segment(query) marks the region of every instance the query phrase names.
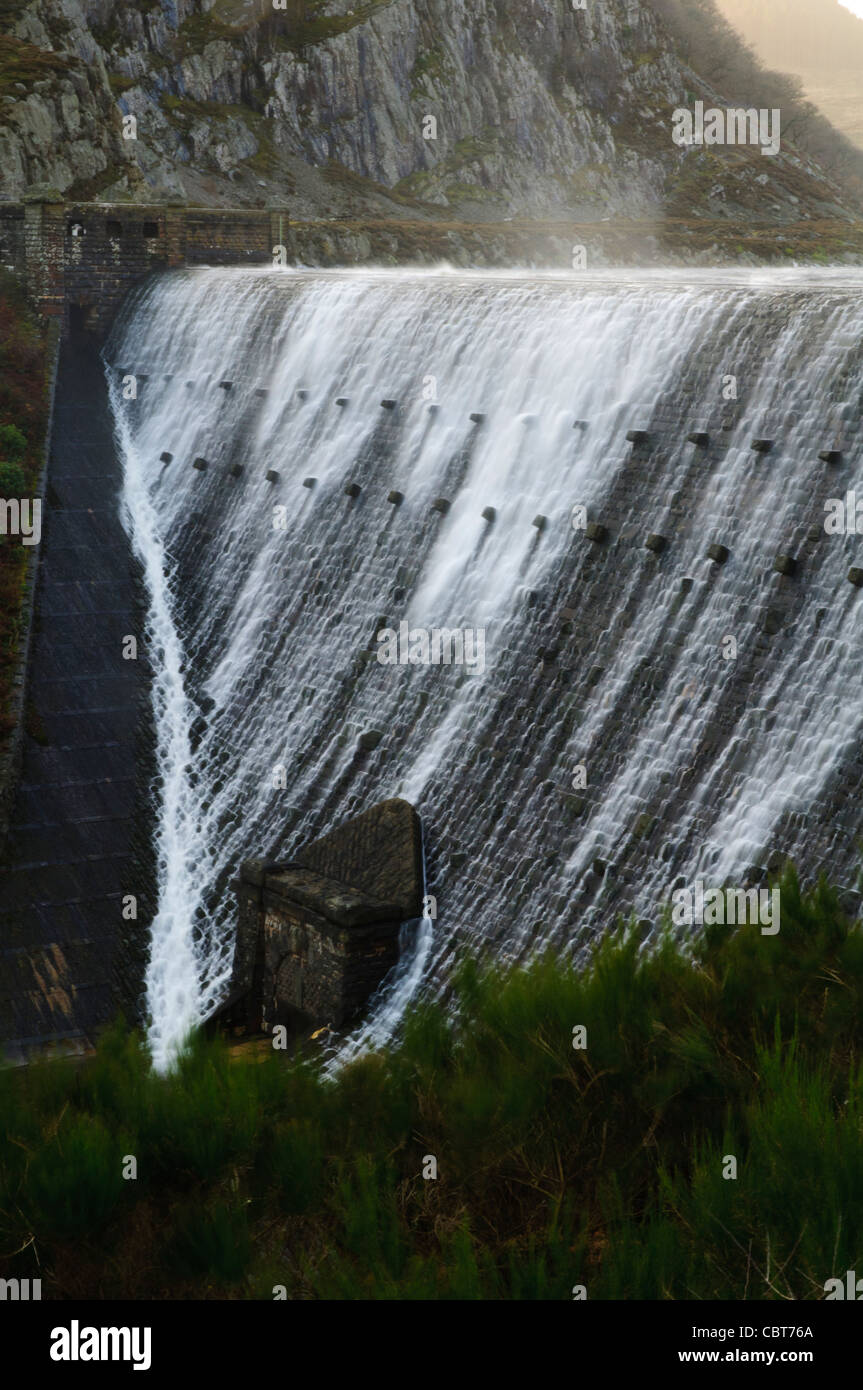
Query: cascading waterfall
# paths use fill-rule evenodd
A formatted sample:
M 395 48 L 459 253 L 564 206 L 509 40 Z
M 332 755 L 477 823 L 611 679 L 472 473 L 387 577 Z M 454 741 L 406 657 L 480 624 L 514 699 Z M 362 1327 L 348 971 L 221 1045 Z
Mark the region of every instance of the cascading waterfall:
M 846 580 L 860 542 L 824 533 L 824 500 L 855 487 L 863 278 L 851 272 L 552 275 L 199 269 L 160 276 L 133 297 L 105 350 L 125 479 L 125 518 L 144 568 L 157 740 L 157 903 L 147 981 L 154 1061 L 164 1067 L 188 1029 L 221 999 L 230 977 L 235 907 L 230 882 L 243 858 L 268 852 L 287 857 L 296 846 L 387 795 L 407 796 L 427 824 L 430 890 L 438 897 L 438 921 L 422 923 L 360 1043 L 385 1042 L 418 987 L 443 985 L 453 951 L 480 942 L 513 959 L 545 942 L 576 950 L 623 909 L 656 922 L 675 883 L 729 881 L 778 852 L 837 875 L 852 871 L 861 720 L 858 590 Z M 376 632 L 406 620 L 411 628 L 484 629 L 485 667 L 379 664 Z M 588 540 L 572 508 L 609 525 L 606 544 Z M 772 572 L 778 550 L 798 556 L 801 573 L 790 580 Z M 643 547 L 648 531 L 669 540 L 660 557 Z M 651 433 L 646 452 L 625 442 L 634 427 Z M 724 566 L 706 557 L 711 540 L 731 550 Z M 125 400 L 120 374 L 137 376 L 138 399 Z M 374 751 L 358 750 L 361 733 L 384 734 Z M 776 439 L 770 455 L 751 451 L 754 436 Z M 824 448 L 842 448 L 841 466 L 818 460 Z M 708 449 L 686 441 L 692 429 L 710 432 Z

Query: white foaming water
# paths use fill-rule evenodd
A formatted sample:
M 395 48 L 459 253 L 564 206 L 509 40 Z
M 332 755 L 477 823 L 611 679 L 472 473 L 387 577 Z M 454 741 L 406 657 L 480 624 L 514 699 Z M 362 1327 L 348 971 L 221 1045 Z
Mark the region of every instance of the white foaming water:
M 125 474 L 125 519 L 144 566 L 157 745 L 158 900 L 147 979 L 153 1059 L 165 1067 L 188 1030 L 223 998 L 230 977 L 235 907 L 230 880 L 246 856 L 282 854 L 386 796 L 404 795 L 418 807 L 427 829 L 439 919 L 414 931 L 408 953 L 347 1053 L 386 1042 L 422 984 L 443 982 L 453 950 L 481 942 L 512 958 L 546 940 L 568 949 L 620 907 L 657 915 L 673 881 L 738 874 L 776 847 L 805 859 L 841 837 L 842 781 L 861 729 L 857 592 L 844 578 L 857 548 L 855 537 L 805 540 L 828 497 L 855 486 L 862 277 L 837 273 L 550 276 L 507 274 L 198 270 L 159 277 L 134 299 L 105 350 Z M 375 631 L 406 619 L 413 627 L 485 628 L 486 670 L 377 664 Z M 644 471 L 632 467 L 625 432 L 677 422 Z M 612 522 L 611 561 L 569 524 L 574 504 Z M 774 553 L 795 548 L 806 560 L 800 582 L 770 575 Z M 148 376 L 134 404 L 120 398 L 117 366 Z M 572 820 L 571 773 L 583 761 L 589 770 L 585 804 Z M 685 433 L 708 425 L 723 447 L 701 456 Z M 709 540 L 728 542 L 733 555 L 721 572 L 704 555 Z M 842 437 L 847 465 L 831 472 L 817 455 Z M 763 613 L 776 601 L 790 618 L 768 642 Z M 642 548 L 648 530 L 673 539 L 660 563 Z M 358 757 L 357 736 L 370 728 L 386 735 L 376 753 Z M 776 437 L 778 451 L 763 461 L 749 449 L 754 435 Z M 745 661 L 723 661 L 719 644 L 732 633 Z M 612 861 L 619 877 L 595 882 L 594 860 Z M 737 403 L 723 403 L 725 375 L 737 375 Z M 661 823 L 664 840 L 645 835 L 644 818 Z

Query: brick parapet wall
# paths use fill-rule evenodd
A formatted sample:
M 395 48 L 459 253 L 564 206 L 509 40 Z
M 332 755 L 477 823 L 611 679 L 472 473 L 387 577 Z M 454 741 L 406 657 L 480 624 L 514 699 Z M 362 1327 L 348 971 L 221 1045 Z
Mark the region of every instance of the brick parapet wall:
M 34 204 L 0 204 L 0 259 L 24 277 L 31 299 L 42 316 L 61 319 L 66 334 L 75 320 L 98 338 L 104 338 L 123 298 L 132 286 L 152 271 L 202 265 L 270 265 L 279 234 L 287 239 L 288 213 L 278 209 L 221 209 L 172 207 L 156 204 Z

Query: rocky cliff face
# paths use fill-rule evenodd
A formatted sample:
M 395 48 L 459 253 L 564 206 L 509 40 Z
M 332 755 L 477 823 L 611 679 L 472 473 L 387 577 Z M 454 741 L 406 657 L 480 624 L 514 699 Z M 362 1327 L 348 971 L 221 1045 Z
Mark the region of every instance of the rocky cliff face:
M 700 98 L 721 103 L 721 95 L 685 64 L 648 0 L 604 0 L 577 11 L 568 0 L 284 0 L 284 10 L 261 0 L 0 0 L 9 35 L 0 41 L 0 194 L 17 199 L 36 185 L 50 185 L 68 197 L 162 199 L 253 205 L 289 200 L 298 217 L 385 215 L 414 218 L 453 216 L 476 222 L 513 217 L 632 218 L 665 213 L 787 220 L 843 216 L 843 195 L 818 166 L 786 144 L 774 160 L 754 149 L 682 150 L 671 142 L 671 110 Z

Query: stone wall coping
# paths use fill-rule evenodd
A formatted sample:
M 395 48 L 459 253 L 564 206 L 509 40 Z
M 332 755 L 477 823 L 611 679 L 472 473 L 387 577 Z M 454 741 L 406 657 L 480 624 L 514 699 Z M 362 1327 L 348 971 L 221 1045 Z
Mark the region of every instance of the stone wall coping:
M 313 842 L 302 846 L 293 857 L 294 865 L 308 869 L 344 884 L 382 903 L 396 903 L 396 917 L 406 920 L 419 916 L 422 908 L 423 882 L 422 833 L 420 820 L 414 807 L 403 798 L 395 797 L 378 803 L 339 825 Z
M 358 889 L 301 866 L 290 865 L 266 872 L 264 876 L 264 889 L 265 899 L 273 898 L 287 901 L 305 909 L 309 909 L 340 927 L 361 927 L 386 922 L 398 922 L 402 916 L 399 904 L 382 902 Z
M 264 858 L 250 858 L 241 864 L 239 872 L 239 882 L 258 888 L 263 887 L 267 873 L 278 867 L 278 862 Z
M 151 202 L 88 202 L 39 197 L 22 201 L 10 200 L 0 200 L 0 214 L 34 205 L 70 211 L 90 210 L 95 211 L 114 210 L 132 213 L 158 212 L 183 215 L 187 213 L 209 213 L 217 217 L 237 219 L 247 216 L 263 218 L 273 213 L 288 215 L 287 205 L 268 205 L 264 207 L 219 207 L 181 203 Z

